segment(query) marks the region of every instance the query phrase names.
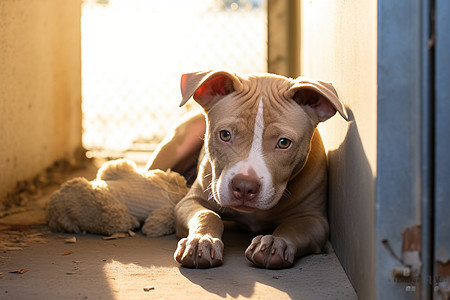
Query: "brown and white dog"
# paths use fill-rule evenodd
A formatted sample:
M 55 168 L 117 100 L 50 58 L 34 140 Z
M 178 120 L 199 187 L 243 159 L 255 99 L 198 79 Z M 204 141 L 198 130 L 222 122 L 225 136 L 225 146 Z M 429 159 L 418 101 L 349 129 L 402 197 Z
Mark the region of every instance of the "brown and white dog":
M 184 74 L 181 79 L 182 107 L 191 97 L 202 106 L 203 112 L 192 113 L 181 121 L 159 146 L 148 163 L 147 169 L 171 169 L 186 175 L 193 169 L 198 169 L 198 175 L 189 192 L 178 204 L 175 209 L 176 234 L 180 239 L 174 257 L 182 266 L 204 268 L 217 266 L 222 263 L 224 246 L 221 239 L 224 228 L 222 218 L 234 220 L 256 234 L 274 230 L 271 235 L 257 235 L 245 252 L 246 257 L 257 266 L 265 268 L 285 268 L 292 265 L 295 257 L 321 252 L 328 241 L 328 224 L 326 215 L 327 174 L 326 157 L 321 138 L 316 128 L 317 124 L 330 118 L 338 111 L 343 118 L 348 120 L 346 111 L 331 83 L 303 78 L 292 79 L 270 74 L 239 75 L 222 70 Z

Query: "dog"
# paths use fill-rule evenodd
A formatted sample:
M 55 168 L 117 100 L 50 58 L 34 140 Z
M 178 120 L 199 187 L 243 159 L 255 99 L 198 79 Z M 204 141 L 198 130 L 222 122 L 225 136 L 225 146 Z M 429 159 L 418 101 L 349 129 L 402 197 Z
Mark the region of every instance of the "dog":
M 192 97 L 202 108 L 201 112 L 193 112 L 181 120 L 156 149 L 147 165 L 148 169 L 171 169 L 185 175 L 198 172 L 188 194 L 175 206 L 175 218 L 176 234 L 180 239 L 173 258 L 184 267 L 199 268 L 215 267 L 222 264 L 224 247 L 221 237 L 224 229 L 223 220 L 233 220 L 257 235 L 245 251 L 246 258 L 257 266 L 263 268 L 278 269 L 292 266 L 296 257 L 322 252 L 327 244 L 329 231 L 326 208 L 327 186 L 327 170 L 326 155 L 317 125 L 338 113 L 348 122 L 347 112 L 332 84 L 328 82 L 300 77 L 296 79 L 270 74 L 239 75 L 229 71 L 206 71 L 184 74 L 181 79 L 182 106 Z

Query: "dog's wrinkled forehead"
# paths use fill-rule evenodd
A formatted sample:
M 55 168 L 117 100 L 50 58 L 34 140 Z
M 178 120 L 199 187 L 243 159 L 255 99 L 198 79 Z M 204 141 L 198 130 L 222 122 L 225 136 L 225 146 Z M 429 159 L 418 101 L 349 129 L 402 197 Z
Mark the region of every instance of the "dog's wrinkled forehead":
M 256 74 L 236 75 L 237 78 L 239 78 L 242 92 L 246 92 L 263 93 L 266 95 L 281 95 L 296 83 L 291 79 L 286 77 L 273 74 L 257 73 Z M 239 89 L 239 86 L 236 87 Z
M 282 112 L 288 110 L 288 105 L 295 105 L 294 101 L 288 101 L 284 95 L 289 88 L 294 84 L 285 78 L 274 76 L 270 78 L 266 76 L 251 75 L 247 77 L 240 77 L 240 89 L 223 97 L 220 102 L 219 100 L 207 110 L 207 115 L 215 121 L 217 127 L 231 120 L 235 127 L 241 132 L 253 132 L 256 126 L 262 126 L 282 117 Z
M 269 99 L 270 102 L 279 103 L 286 100 L 286 95 L 288 91 L 295 83 L 291 80 L 287 78 L 280 76 L 269 74 L 255 74 L 257 75 L 252 75 L 241 77 L 242 91 L 236 90 L 238 96 L 243 97 L 253 97 L 259 100 L 261 97 L 265 103 Z

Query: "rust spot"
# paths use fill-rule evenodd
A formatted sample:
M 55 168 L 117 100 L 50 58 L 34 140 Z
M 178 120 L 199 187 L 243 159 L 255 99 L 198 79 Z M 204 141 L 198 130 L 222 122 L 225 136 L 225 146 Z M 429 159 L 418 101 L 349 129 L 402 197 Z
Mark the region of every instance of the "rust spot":
M 416 251 L 420 252 L 421 248 L 421 225 L 418 225 L 410 227 L 403 231 L 402 236 L 402 252 L 407 252 Z
M 450 277 L 450 258 L 446 263 L 440 262 L 442 261 L 437 261 L 437 275 L 441 277 L 441 278 L 446 277 Z

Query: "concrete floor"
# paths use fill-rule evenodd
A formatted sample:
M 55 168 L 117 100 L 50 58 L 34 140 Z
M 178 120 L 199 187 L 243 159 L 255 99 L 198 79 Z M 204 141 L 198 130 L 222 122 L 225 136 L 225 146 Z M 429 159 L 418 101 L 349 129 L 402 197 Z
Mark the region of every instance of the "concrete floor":
M 225 244 L 225 260 L 223 265 L 217 268 L 201 270 L 182 268 L 173 260 L 173 253 L 177 244 L 177 239 L 174 235 L 158 238 L 148 238 L 137 232 L 137 236 L 105 241 L 100 235 L 82 234 L 77 235 L 54 233 L 50 232 L 46 225 L 22 226 L 28 224 L 38 224 L 43 222 L 44 210 L 35 206 L 30 210 L 11 216 L 0 218 L 0 224 L 10 224 L 0 228 L 0 239 L 9 239 L 23 250 L 11 248 L 0 255 L 0 299 L 181 299 L 220 299 L 227 298 L 280 299 L 358 299 L 336 256 L 332 254 L 313 255 L 299 259 L 292 268 L 284 270 L 268 270 L 256 268 L 248 262 L 244 255 L 244 251 L 253 237 L 249 234 L 239 231 L 232 226 L 226 229 L 223 239 Z M 66 239 L 76 236 L 76 243 L 67 243 Z M 48 199 L 48 193 L 44 193 L 41 203 Z

